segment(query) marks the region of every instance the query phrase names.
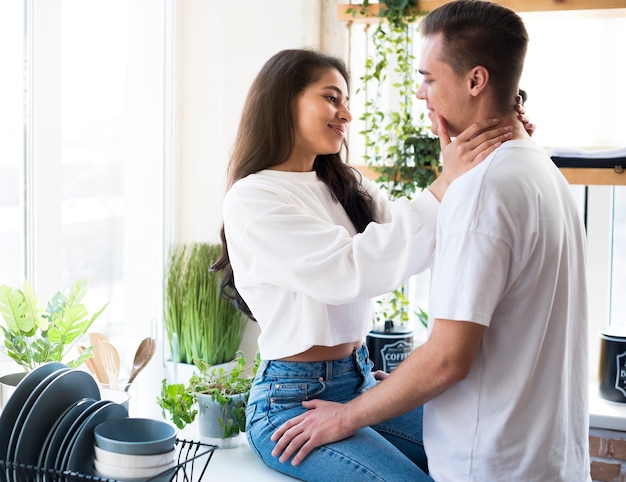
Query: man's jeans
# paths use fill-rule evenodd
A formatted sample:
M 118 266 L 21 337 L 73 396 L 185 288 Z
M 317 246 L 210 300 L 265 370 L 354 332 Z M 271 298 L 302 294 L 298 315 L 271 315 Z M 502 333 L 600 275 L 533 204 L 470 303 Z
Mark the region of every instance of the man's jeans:
M 297 362 L 263 361 L 259 368 L 250 394 L 247 411 L 247 436 L 251 447 L 268 466 L 299 479 L 317 482 L 326 481 L 340 482 L 365 481 L 433 481 L 425 473 L 427 466 L 422 439 L 422 407 L 405 415 L 379 425 L 359 430 L 353 437 L 317 448 L 295 468 L 289 462 L 283 463 L 270 454 L 275 445 L 270 439 L 271 434 L 286 421 L 304 412 L 301 402 L 305 400 L 318 399 L 346 403 L 377 383 L 371 372 L 372 364 L 368 357 L 367 348 L 363 346 L 351 355 L 341 360 L 324 362 Z

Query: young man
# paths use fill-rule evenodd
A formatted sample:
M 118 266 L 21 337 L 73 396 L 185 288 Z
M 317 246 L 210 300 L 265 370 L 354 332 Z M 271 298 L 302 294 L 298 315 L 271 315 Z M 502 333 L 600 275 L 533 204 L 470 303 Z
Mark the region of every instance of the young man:
M 431 476 L 438 482 L 458 481 L 589 482 L 587 385 L 587 313 L 584 229 L 567 182 L 542 149 L 533 144 L 522 125 L 513 122 L 512 114 L 528 40 L 523 22 L 513 11 L 493 3 L 476 0 L 457 0 L 435 10 L 420 23 L 424 40 L 419 69 L 425 77 L 416 96 L 425 101 L 435 134 L 439 115 L 445 119 L 451 135 L 456 135 L 478 119 L 499 118 L 514 125 L 513 136 L 482 163 L 452 183 L 440 207 L 435 260 L 432 268 L 429 339 L 383 381 L 346 405 L 311 401 L 303 403 L 310 411 L 284 424 L 272 438 L 278 442 L 273 453 L 283 462 L 298 463 L 315 447 L 350 436 L 356 431 L 424 404 L 424 441 Z

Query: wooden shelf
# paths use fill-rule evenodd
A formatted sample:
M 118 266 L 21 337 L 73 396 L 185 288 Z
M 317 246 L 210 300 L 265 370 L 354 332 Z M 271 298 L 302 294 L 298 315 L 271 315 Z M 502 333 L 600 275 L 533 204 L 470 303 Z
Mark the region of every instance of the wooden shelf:
M 559 11 L 568 10 L 589 10 L 626 9 L 626 0 L 494 0 L 500 4 L 519 12 Z M 621 172 L 608 168 L 559 168 L 570 184 L 595 185 L 626 185 L 626 172 Z M 368 6 L 365 13 L 348 13 L 347 10 L 352 9 L 360 10 L 359 4 L 344 4 L 338 6 L 338 19 L 345 22 L 374 23 L 378 22 L 379 4 L 373 4 Z M 428 12 L 448 2 L 450 0 L 418 0 L 417 11 Z M 369 179 L 375 180 L 378 174 L 367 166 L 362 165 L 353 166 Z
M 596 10 L 607 9 L 626 8 L 626 0 L 497 0 L 498 3 L 518 12 L 558 11 L 567 10 Z M 365 14 L 356 13 L 356 14 L 346 12 L 351 8 L 360 10 L 359 4 L 344 4 L 338 6 L 338 19 L 345 22 L 374 23 L 378 22 L 377 16 L 379 9 L 379 4 L 373 4 L 368 6 Z M 417 12 L 429 12 L 449 1 L 450 0 L 418 0 Z
M 626 171 L 621 173 L 609 168 L 559 168 L 561 172 L 570 184 L 591 185 L 626 185 Z M 377 178 L 377 173 L 372 169 L 365 165 L 353 165 L 353 167 L 363 174 L 367 179 L 374 180 Z
M 370 180 L 374 181 L 377 179 L 378 175 L 373 169 L 368 166 L 364 165 L 350 165 L 353 167 L 357 170 L 366 178 Z
M 626 185 L 626 172 L 617 172 L 613 169 L 607 168 L 559 168 L 562 174 L 563 174 L 570 184 L 595 185 Z

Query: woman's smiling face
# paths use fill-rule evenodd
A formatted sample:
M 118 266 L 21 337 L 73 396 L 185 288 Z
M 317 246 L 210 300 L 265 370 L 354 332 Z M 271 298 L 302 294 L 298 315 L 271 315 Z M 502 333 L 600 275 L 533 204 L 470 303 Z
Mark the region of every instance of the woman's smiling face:
M 353 119 L 347 106 L 348 102 L 347 83 L 341 74 L 336 70 L 332 68 L 324 71 L 318 80 L 311 84 L 294 100 L 293 113 L 295 131 L 294 148 L 290 158 L 295 160 L 306 161 L 313 161 L 317 155 L 334 154 L 340 151 L 345 136 L 347 124 Z

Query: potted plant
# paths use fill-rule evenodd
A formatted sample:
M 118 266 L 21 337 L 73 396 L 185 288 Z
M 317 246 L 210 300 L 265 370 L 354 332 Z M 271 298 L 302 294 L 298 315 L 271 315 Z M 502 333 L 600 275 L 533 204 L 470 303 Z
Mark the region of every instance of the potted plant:
M 375 316 L 375 325 L 366 338 L 369 354 L 374 364 L 374 370 L 381 370 L 390 373 L 405 359 L 409 356 L 413 348 L 413 329 L 409 322 L 409 301 L 404 292 L 405 287 L 403 286 L 392 292 L 386 294 L 376 299 Z
M 48 302 L 44 309 L 38 297 L 28 282 L 24 282 L 20 288 L 14 289 L 6 285 L 0 285 L 0 312 L 6 326 L 0 326 L 4 339 L 1 350 L 23 368 L 24 372 L 29 372 L 44 363 L 64 361 L 71 369 L 77 367 L 92 355 L 89 349 L 74 359 L 68 360 L 71 349 L 86 332 L 107 306 L 106 304 L 90 317 L 86 308 L 82 301 L 86 293 L 87 280 L 79 280 L 66 292 L 57 292 Z
M 191 364 L 196 360 L 202 360 L 211 365 L 222 364 L 233 360 L 241 343 L 247 320 L 243 314 L 229 301 L 220 296 L 220 275 L 211 270 L 211 266 L 221 253 L 221 245 L 206 243 L 177 244 L 170 250 L 166 269 L 164 293 L 164 318 L 166 335 L 169 343 L 173 362 Z
M 413 351 L 413 337 L 414 331 L 409 322 L 409 307 L 410 303 L 404 291 L 405 285 L 396 290 L 379 297 L 376 301 L 374 328 L 368 333 L 366 341 L 371 358 L 374 364 L 374 370 L 382 370 L 390 373 Z M 419 306 L 413 313 L 423 327 L 427 329 L 428 321 L 428 314 Z
M 187 385 L 180 383 L 169 384 L 165 378 L 162 382 L 162 389 L 157 401 L 162 410 L 164 418 L 168 414 L 174 424 L 181 430 L 198 419 L 199 432 L 201 437 L 212 439 L 230 439 L 245 430 L 245 413 L 249 392 L 260 361 L 260 356 L 257 352 L 251 375 L 246 375 L 246 361 L 243 352 L 238 351 L 234 366 L 229 371 L 222 367 L 215 367 L 203 360 L 195 360 L 197 371 L 191 377 Z M 217 443 L 223 447 L 227 445 L 223 440 Z
M 4 406 L 5 402 L 25 375 L 39 366 L 49 362 L 63 362 L 71 368 L 75 368 L 91 357 L 91 346 L 75 359 L 68 359 L 72 348 L 106 308 L 106 304 L 90 317 L 82 301 L 86 293 L 87 280 L 79 280 L 66 292 L 57 292 L 48 302 L 44 310 L 39 298 L 29 283 L 25 282 L 17 289 L 4 285 L 0 285 L 0 310 L 5 326 L 0 326 L 4 338 L 0 351 L 16 362 L 24 371 L 4 375 L 0 379 L 0 408 Z
M 404 196 L 410 198 L 433 182 L 439 172 L 440 154 L 439 139 L 431 135 L 423 113 L 416 115 L 417 67 L 412 50 L 413 39 L 417 32 L 417 22 L 425 12 L 419 12 L 417 0 L 380 0 L 377 16 L 380 20 L 371 36 L 374 50 L 366 57 L 365 74 L 360 77 L 361 84 L 357 90 L 366 90 L 367 98 L 361 119 L 365 124 L 360 134 L 364 135 L 366 151 L 365 158 L 369 166 L 377 175 L 376 181 L 387 190 L 392 200 Z M 412 351 L 413 330 L 409 323 L 409 302 L 406 296 L 407 286 L 403 285 L 394 291 L 378 299 L 376 323 L 367 340 L 370 353 L 376 368 L 390 372 Z M 368 14 L 369 0 L 364 0 L 361 4 L 348 10 L 355 14 Z M 391 83 L 398 101 L 394 104 L 388 104 L 384 92 Z

